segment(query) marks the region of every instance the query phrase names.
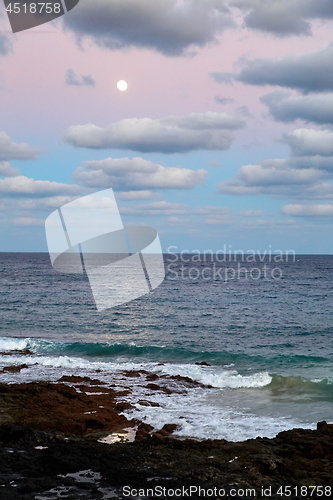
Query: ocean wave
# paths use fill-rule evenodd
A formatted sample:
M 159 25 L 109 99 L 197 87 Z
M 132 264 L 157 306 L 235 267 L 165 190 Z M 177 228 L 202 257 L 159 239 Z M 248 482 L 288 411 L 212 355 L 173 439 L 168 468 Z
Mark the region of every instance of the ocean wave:
M 308 395 L 312 397 L 318 396 L 333 401 L 333 378 L 328 377 L 320 378 L 309 378 L 298 376 L 285 376 L 275 373 L 271 373 L 267 370 L 259 370 L 249 374 L 240 373 L 234 365 L 227 367 L 226 365 L 220 366 L 215 365 L 207 366 L 198 365 L 194 363 L 165 362 L 161 364 L 158 360 L 153 361 L 135 358 L 131 360 L 107 359 L 103 358 L 93 359 L 85 357 L 64 355 L 36 354 L 30 355 L 14 354 L 14 350 L 32 347 L 27 338 L 13 342 L 9 340 L 4 343 L 0 344 L 0 350 L 5 348 L 12 352 L 12 356 L 0 355 L 0 364 L 4 366 L 11 364 L 25 364 L 36 369 L 38 366 L 48 368 L 71 370 L 84 370 L 88 372 L 99 370 L 101 374 L 116 375 L 125 370 L 140 370 L 144 369 L 159 375 L 188 377 L 204 385 L 219 389 L 224 389 L 268 388 L 274 396 Z
M 211 385 L 217 388 L 223 388 L 225 387 L 234 389 L 241 388 L 258 388 L 266 386 L 271 383 L 272 379 L 268 372 L 261 372 L 248 376 L 241 375 L 234 372 L 230 373 L 224 372 L 221 374 L 204 375 L 202 378 L 202 382 L 207 385 Z
M 208 385 L 217 388 L 229 388 L 233 389 L 242 388 L 250 388 L 263 387 L 271 383 L 272 377 L 266 372 L 260 372 L 249 375 L 241 375 L 235 369 L 227 370 L 220 367 L 212 367 L 200 366 L 193 364 L 183 364 L 167 363 L 162 366 L 158 363 L 154 362 L 142 363 L 125 362 L 121 363 L 116 363 L 104 361 L 93 361 L 78 357 L 63 356 L 23 355 L 18 355 L 9 359 L 8 356 L 0 356 L 0 362 L 6 364 L 25 364 L 29 366 L 34 366 L 39 365 L 44 367 L 70 369 L 72 370 L 81 369 L 88 371 L 99 371 L 110 374 L 116 374 L 125 370 L 135 370 L 144 369 L 162 375 L 188 377 L 204 385 Z
M 40 339 L 36 338 L 14 338 L 0 337 L 0 351 L 22 349 L 29 349 L 39 354 L 48 353 L 52 354 L 107 358 L 109 357 L 138 358 L 142 358 L 161 361 L 181 361 L 190 362 L 205 361 L 213 365 L 226 365 L 234 363 L 250 363 L 255 365 L 280 364 L 294 364 L 311 363 L 318 364 L 333 360 L 332 357 L 328 357 L 308 355 L 287 355 L 277 354 L 253 355 L 238 351 L 223 351 L 195 350 L 179 347 L 172 347 L 164 345 L 144 345 L 134 342 L 126 343 L 110 341 L 108 342 L 64 342 Z
M 295 394 L 301 395 L 302 394 L 324 395 L 330 399 L 333 399 L 333 378 L 326 377 L 321 379 L 310 379 L 298 376 L 284 376 L 273 374 L 271 382 L 269 386 L 270 389 L 277 394 L 287 393 L 288 395 Z

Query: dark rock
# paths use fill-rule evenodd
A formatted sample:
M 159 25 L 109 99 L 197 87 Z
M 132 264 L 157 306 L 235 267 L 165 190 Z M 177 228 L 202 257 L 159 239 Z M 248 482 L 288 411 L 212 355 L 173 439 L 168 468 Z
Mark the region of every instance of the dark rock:
M 141 406 L 145 406 L 158 407 L 160 406 L 160 404 L 156 402 L 147 401 L 143 400 L 139 400 L 138 402 Z
M 32 351 L 28 349 L 23 349 L 25 350 L 14 350 L 7 352 L 9 351 L 4 352 L 0 352 L 0 355 L 4 356 L 5 355 L 9 356 L 14 355 L 33 355 L 33 353 Z
M 260 438 L 235 443 L 222 440 L 197 441 L 193 439 L 175 439 L 170 434 L 177 428 L 176 424 L 167 424 L 155 433 L 150 425 L 129 420 L 119 413 L 127 402 L 120 400 L 122 392 L 101 386 L 100 391 L 93 391 L 89 380 L 79 380 L 80 394 L 66 382 L 60 383 L 0 384 L 0 395 L 3 411 L 0 415 L 0 499 L 34 500 L 37 496 L 50 498 L 49 490 L 53 489 L 52 497 L 77 499 L 82 498 L 98 500 L 104 496 L 103 491 L 114 492 L 121 499 L 123 485 L 130 485 L 134 488 L 147 488 L 152 486 L 152 477 L 157 478 L 155 483 L 173 489 L 193 485 L 205 488 L 224 488 L 228 497 L 231 488 L 256 488 L 257 498 L 261 498 L 261 487 L 272 488 L 271 500 L 277 500 L 281 498 L 276 492 L 281 485 L 297 486 L 308 485 L 333 486 L 333 425 L 324 422 L 318 423 L 317 430 L 295 429 L 282 432 L 272 439 Z M 117 432 L 138 423 L 135 442 L 107 445 L 96 440 L 112 432 Z M 66 474 L 88 470 L 93 471 L 80 482 Z M 9 416 L 14 422 L 1 425 L 2 415 Z M 163 390 L 160 385 L 150 384 L 159 388 L 153 390 Z M 194 494 L 191 498 L 195 500 L 200 497 Z

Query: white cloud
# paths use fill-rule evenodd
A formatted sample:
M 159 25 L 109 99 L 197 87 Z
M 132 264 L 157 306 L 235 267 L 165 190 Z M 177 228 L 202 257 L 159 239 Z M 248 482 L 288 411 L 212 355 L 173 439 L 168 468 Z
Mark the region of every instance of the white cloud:
M 292 204 L 288 204 L 283 207 L 281 211 L 283 215 L 292 216 L 302 216 L 306 217 L 309 216 L 322 216 L 326 217 L 328 216 L 333 217 L 333 204 L 318 204 L 308 205 Z
M 139 191 L 130 191 L 117 193 L 117 198 L 119 198 L 124 201 L 134 201 L 147 200 L 152 198 L 156 195 L 151 191 L 147 190 L 143 190 Z
M 95 161 L 88 161 L 84 162 L 84 168 L 80 167 L 76 170 L 73 177 L 75 181 L 79 182 L 88 187 L 111 187 L 117 191 L 143 191 L 153 189 L 192 189 L 199 185 L 203 184 L 208 174 L 205 170 L 194 171 L 180 167 L 166 167 L 138 157 L 132 159 L 126 158 L 115 159 L 111 158 Z
M 231 214 L 231 210 L 229 208 L 218 206 L 205 206 L 203 207 L 198 207 L 195 211 L 195 213 L 204 217 L 204 223 L 211 225 L 217 225 L 230 224 L 234 222 L 234 219 Z
M 13 177 L 20 175 L 20 173 L 19 169 L 13 168 L 8 162 L 4 161 L 0 161 L 0 176 Z
M 17 207 L 17 208 L 26 210 L 43 211 L 51 209 L 55 209 L 60 207 L 68 203 L 77 199 L 77 196 L 51 196 L 51 197 L 28 199 L 20 200 L 15 202 Z
M 267 160 L 258 165 L 250 165 L 242 166 L 237 177 L 248 186 L 262 186 L 276 184 L 282 185 L 299 184 L 307 184 L 317 180 L 321 177 L 321 173 L 314 169 L 294 169 L 289 167 L 288 163 L 284 160 Z
M 224 150 L 229 148 L 234 138 L 233 132 L 245 126 L 244 121 L 224 113 L 208 112 L 204 113 L 193 113 L 183 116 L 169 116 L 165 118 L 155 120 L 148 118 L 137 119 L 135 118 L 122 120 L 111 125 L 104 129 L 92 124 L 72 126 L 66 131 L 65 141 L 76 147 L 80 147 L 96 149 L 123 149 L 144 152 L 181 153 L 198 150 Z
M 20 143 L 20 144 L 13 142 L 9 136 L 4 132 L 0 132 L 0 161 L 13 159 L 22 160 L 33 160 L 37 158 L 41 154 L 41 150 L 38 148 L 32 148 L 29 144 L 25 143 Z
M 249 219 L 241 221 L 242 228 L 252 230 L 264 230 L 266 235 L 268 231 L 276 234 L 277 231 L 285 233 L 286 230 L 294 230 L 298 227 L 294 220 L 290 219 L 284 220 L 260 219 L 254 220 Z
M 329 130 L 319 130 L 319 131 L 312 129 L 296 129 L 292 133 L 283 135 L 283 141 L 289 145 L 291 149 L 291 154 L 294 156 L 313 156 L 317 155 L 324 156 L 333 156 L 333 131 Z
M 120 207 L 120 213 L 126 215 L 142 215 L 146 216 L 167 215 L 179 215 L 186 214 L 188 210 L 186 206 L 182 204 L 176 203 L 172 203 L 164 201 L 158 201 L 147 204 L 138 205 L 131 207 Z
M 27 196 L 46 197 L 51 195 L 68 193 L 69 194 L 77 194 L 80 190 L 79 186 L 64 184 L 56 182 L 37 180 L 23 176 L 16 176 L 18 177 L 0 179 L 0 193 L 4 196 L 12 197 L 19 196 Z
M 216 161 L 212 161 L 207 164 L 210 166 L 216 168 L 222 168 L 223 166 L 220 162 Z
M 169 224 L 173 226 L 182 226 L 189 223 L 189 219 L 181 219 L 177 217 L 169 217 L 168 220 Z
M 308 197 L 318 197 L 327 196 L 332 197 L 333 193 L 333 186 L 324 181 L 325 173 L 314 168 L 307 168 L 303 169 L 291 167 L 287 160 L 276 159 L 274 160 L 267 160 L 257 165 L 250 165 L 242 166 L 234 180 L 220 182 L 217 186 L 217 192 L 221 194 L 228 194 L 242 196 L 250 195 L 267 194 L 282 197 L 290 196 L 297 197 L 301 196 Z
M 240 216 L 245 217 L 260 217 L 263 215 L 263 211 L 261 210 L 241 210 L 238 212 Z

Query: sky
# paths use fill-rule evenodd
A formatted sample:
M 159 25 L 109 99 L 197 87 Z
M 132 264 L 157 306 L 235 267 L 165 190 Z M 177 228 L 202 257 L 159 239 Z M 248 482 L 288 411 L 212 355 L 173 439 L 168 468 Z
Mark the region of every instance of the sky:
M 81 196 L 112 187 L 125 225 L 150 225 L 159 232 L 163 251 L 224 250 L 294 251 L 301 254 L 331 254 L 333 247 L 333 54 L 332 34 L 333 4 L 330 0 L 133 0 L 81 0 L 77 6 L 57 20 L 13 35 L 2 1 L 0 12 L 0 251 L 46 252 L 45 219 L 57 208 Z M 116 86 L 120 79 L 128 81 L 128 89 L 121 93 Z

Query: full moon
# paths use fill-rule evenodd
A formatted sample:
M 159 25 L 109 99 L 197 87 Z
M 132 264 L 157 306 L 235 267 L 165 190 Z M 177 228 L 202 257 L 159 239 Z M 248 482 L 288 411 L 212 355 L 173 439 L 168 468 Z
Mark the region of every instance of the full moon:
M 117 89 L 122 92 L 126 91 L 128 87 L 128 85 L 126 81 L 124 80 L 119 80 L 117 83 Z

